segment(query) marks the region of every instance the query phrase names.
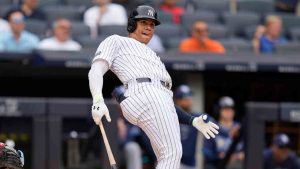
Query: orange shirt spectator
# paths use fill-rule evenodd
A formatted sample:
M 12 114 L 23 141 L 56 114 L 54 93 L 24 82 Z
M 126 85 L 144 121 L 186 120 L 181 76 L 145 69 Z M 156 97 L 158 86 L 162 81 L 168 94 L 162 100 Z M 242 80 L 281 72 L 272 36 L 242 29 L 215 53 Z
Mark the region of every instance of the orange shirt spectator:
M 196 21 L 193 26 L 192 35 L 191 37 L 186 39 L 181 42 L 180 47 L 180 51 L 183 52 L 203 52 L 214 53 L 218 53 L 222 54 L 225 53 L 225 49 L 221 43 L 217 41 L 210 39 L 208 35 L 208 27 L 206 23 L 202 21 Z
M 180 24 L 181 22 L 181 16 L 185 11 L 185 9 L 179 6 L 177 6 L 177 0 L 165 0 L 161 3 L 160 8 L 161 10 L 165 12 L 171 13 L 173 16 L 173 23 L 176 24 Z

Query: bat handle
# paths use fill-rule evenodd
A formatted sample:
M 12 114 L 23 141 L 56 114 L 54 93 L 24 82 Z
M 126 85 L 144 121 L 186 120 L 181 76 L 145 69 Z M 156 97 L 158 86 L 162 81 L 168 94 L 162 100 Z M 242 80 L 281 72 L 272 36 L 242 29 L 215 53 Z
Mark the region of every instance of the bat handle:
M 107 138 L 106 133 L 103 126 L 102 122 L 100 120 L 99 127 L 100 128 L 102 135 L 103 139 L 107 152 L 110 164 L 111 165 L 113 169 L 117 169 L 117 168 L 113 168 L 114 165 L 116 167 L 116 162 L 115 160 L 111 149 Z
M 116 164 L 112 164 L 111 167 L 111 169 L 118 169 Z

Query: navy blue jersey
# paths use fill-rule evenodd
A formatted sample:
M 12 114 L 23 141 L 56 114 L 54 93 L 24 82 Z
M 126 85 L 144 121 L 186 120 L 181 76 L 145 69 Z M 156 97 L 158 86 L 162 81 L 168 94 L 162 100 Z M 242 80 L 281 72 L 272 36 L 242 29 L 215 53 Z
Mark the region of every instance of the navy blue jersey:
M 297 158 L 295 154 L 296 153 L 290 152 L 289 154 L 287 158 L 287 159 L 280 163 L 276 162 L 273 157 L 273 154 L 271 149 L 268 149 L 264 151 L 264 169 L 300 169 L 299 162 L 298 164 Z
M 196 150 L 197 134 L 197 130 L 194 126 L 182 124 L 180 125 L 181 139 L 183 150 L 183 152 L 181 162 L 186 165 L 189 166 L 195 166 L 195 154 Z M 201 114 L 194 113 L 191 115 L 195 116 L 199 116 Z

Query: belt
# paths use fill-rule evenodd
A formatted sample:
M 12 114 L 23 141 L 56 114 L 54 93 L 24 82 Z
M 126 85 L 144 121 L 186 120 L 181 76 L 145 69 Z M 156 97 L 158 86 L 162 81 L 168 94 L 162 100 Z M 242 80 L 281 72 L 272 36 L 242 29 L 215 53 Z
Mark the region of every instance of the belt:
M 145 78 L 136 78 L 136 82 L 138 83 L 151 82 L 152 82 L 151 78 L 143 77 Z M 162 85 L 168 89 L 172 88 L 171 87 L 171 84 L 168 82 L 167 82 L 160 80 L 161 85 Z M 128 88 L 128 84 L 125 84 L 125 88 Z

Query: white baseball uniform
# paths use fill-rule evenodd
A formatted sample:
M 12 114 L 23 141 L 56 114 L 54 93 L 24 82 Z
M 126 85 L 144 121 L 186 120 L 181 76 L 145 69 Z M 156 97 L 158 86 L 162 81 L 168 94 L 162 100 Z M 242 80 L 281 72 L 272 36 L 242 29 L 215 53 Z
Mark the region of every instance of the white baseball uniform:
M 179 123 L 173 101 L 173 94 L 170 89 L 171 85 L 171 78 L 162 62 L 155 52 L 154 52 L 146 45 L 132 38 L 127 37 L 123 37 L 116 35 L 112 35 L 104 40 L 99 46 L 96 53 L 93 61 L 101 59 L 107 61 L 109 69 L 112 70 L 127 88 L 125 92 L 126 99 L 120 103 L 124 117 L 130 122 L 138 126 L 146 133 L 150 140 L 158 160 L 156 169 L 179 169 L 180 165 L 180 161 L 182 154 L 182 147 L 180 137 Z

